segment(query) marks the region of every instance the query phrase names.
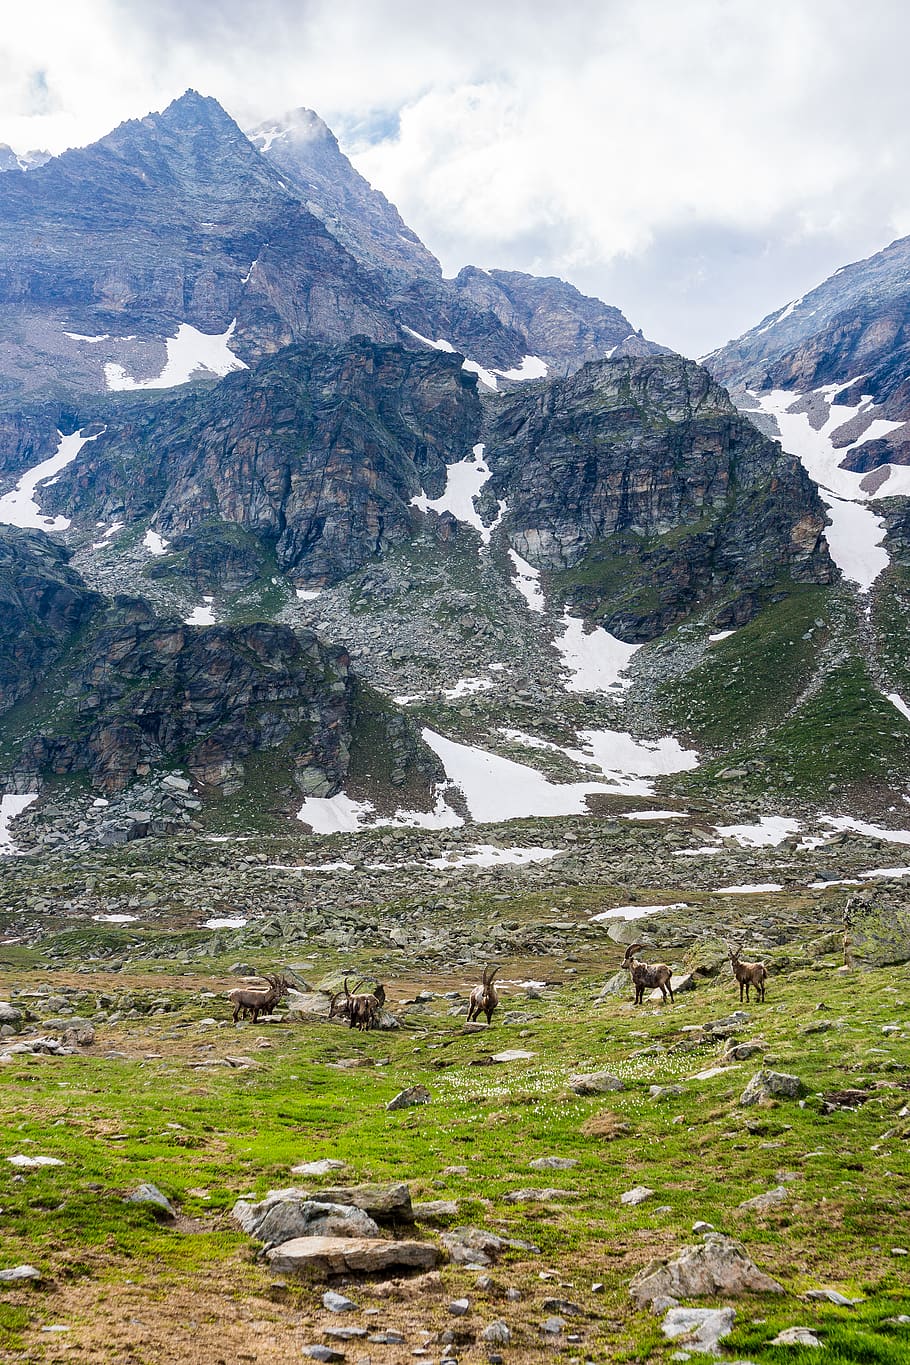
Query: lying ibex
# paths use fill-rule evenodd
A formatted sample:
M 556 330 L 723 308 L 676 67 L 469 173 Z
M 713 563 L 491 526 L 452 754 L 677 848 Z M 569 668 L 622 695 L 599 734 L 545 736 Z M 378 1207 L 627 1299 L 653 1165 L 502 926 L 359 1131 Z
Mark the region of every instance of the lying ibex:
M 636 959 L 633 954 L 646 945 L 637 943 L 628 947 L 621 968 L 630 971 L 635 990 L 635 1005 L 642 1003 L 645 990 L 657 987 L 661 990 L 663 1003 L 666 1003 L 668 992 L 671 1003 L 675 1003 L 674 993 L 670 984 L 672 975 L 671 968 L 665 964 L 649 964 Z
M 499 968 L 489 966 L 484 968 L 482 975 L 482 984 L 474 987 L 471 992 L 469 1000 L 469 1008 L 467 1017 L 468 1023 L 476 1020 L 481 1012 L 485 1013 L 487 1022 L 489 1026 L 494 1011 L 498 1005 L 499 1001 L 498 993 L 492 980 Z
M 740 962 L 741 947 L 728 945 L 728 951 L 734 976 L 739 985 L 741 1003 L 745 994 L 746 1003 L 750 1000 L 750 987 L 755 986 L 758 1000 L 763 1002 L 765 998 L 765 981 L 769 973 L 762 962 Z
M 252 1013 L 252 1022 L 256 1024 L 260 1013 L 270 1014 L 278 1002 L 290 987 L 290 983 L 282 976 L 271 976 L 267 974 L 263 977 L 268 983 L 268 987 L 241 987 L 230 991 L 228 998 L 234 1004 L 233 1021 L 237 1022 L 241 1014 L 245 1016 Z
M 349 1027 L 367 1031 L 378 1025 L 386 997 L 384 987 L 379 983 L 371 994 L 356 994 L 362 981 L 355 986 L 355 993 L 351 992 L 345 977 L 343 988 L 345 997 L 343 1001 L 338 1000 L 342 992 L 336 992 L 331 996 L 329 1018 L 338 1017 L 348 1017 Z

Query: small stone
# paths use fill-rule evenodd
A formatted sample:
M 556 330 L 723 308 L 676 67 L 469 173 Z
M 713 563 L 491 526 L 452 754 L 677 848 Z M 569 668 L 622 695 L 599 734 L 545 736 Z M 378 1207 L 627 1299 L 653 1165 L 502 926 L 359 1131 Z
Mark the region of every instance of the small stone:
M 537 1054 L 536 1053 L 520 1049 L 510 1049 L 492 1055 L 491 1059 L 493 1063 L 502 1064 L 506 1064 L 518 1061 L 532 1060 Z
M 390 1101 L 385 1106 L 387 1111 L 395 1111 L 400 1109 L 422 1105 L 429 1103 L 431 1098 L 429 1090 L 425 1086 L 417 1084 L 401 1091 Z
M 340 1313 L 353 1311 L 357 1311 L 358 1306 L 354 1301 L 343 1295 L 332 1290 L 328 1290 L 323 1294 L 322 1299 L 323 1306 L 330 1311 L 334 1313 Z
M 302 1351 L 303 1355 L 314 1360 L 327 1363 L 338 1362 L 343 1362 L 346 1358 L 344 1353 L 337 1351 L 330 1347 L 319 1344 L 304 1347 Z
M 636 1206 L 654 1196 L 654 1190 L 644 1186 L 637 1186 L 621 1195 L 621 1202 L 623 1205 Z
M 850 1299 L 837 1291 L 829 1289 L 808 1290 L 803 1297 L 819 1301 L 826 1301 L 840 1307 L 853 1307 L 862 1302 L 862 1299 Z
M 714 1226 L 707 1222 L 699 1220 L 692 1225 L 692 1233 L 699 1235 L 715 1231 Z
M 570 1169 L 580 1165 L 577 1159 L 549 1156 L 539 1158 L 532 1160 L 529 1164 L 532 1169 L 542 1170 L 547 1169 Z
M 542 1307 L 546 1312 L 568 1316 L 584 1316 L 584 1310 L 578 1305 L 573 1302 L 559 1298 L 545 1298 L 542 1303 Z
M 302 1163 L 291 1168 L 291 1174 L 300 1174 L 320 1176 L 344 1168 L 346 1163 L 340 1160 L 326 1158 Z
M 541 1332 L 547 1335 L 556 1336 L 560 1335 L 563 1331 L 567 1324 L 564 1318 L 557 1316 L 553 1316 L 546 1319 L 540 1326 Z
M 482 1339 L 490 1345 L 508 1345 L 511 1340 L 511 1332 L 506 1323 L 501 1320 L 493 1320 L 483 1329 Z
M 739 1101 L 741 1106 L 749 1106 L 767 1098 L 799 1098 L 806 1090 L 800 1078 L 789 1074 L 770 1071 L 759 1071 L 749 1082 Z
M 899 1246 L 890 1248 L 890 1254 L 893 1256 L 903 1257 L 908 1255 L 908 1249 Z
M 623 1082 L 616 1076 L 607 1071 L 594 1073 L 574 1075 L 569 1078 L 569 1086 L 572 1091 L 580 1096 L 597 1095 L 614 1091 L 621 1091 L 625 1089 Z
M 466 1298 L 460 1298 L 449 1303 L 448 1308 L 449 1313 L 455 1316 L 463 1316 L 469 1311 L 470 1305 L 470 1301 Z
M 176 1211 L 167 1197 L 154 1185 L 150 1183 L 142 1183 L 131 1194 L 127 1196 L 125 1202 L 151 1206 L 158 1216 L 172 1219 L 176 1217 Z
M 763 1212 L 785 1202 L 788 1197 L 788 1192 L 785 1186 L 778 1186 L 772 1190 L 741 1202 L 737 1207 L 741 1210 L 750 1210 L 758 1212 Z
M 675 1307 L 670 1309 L 661 1325 L 664 1335 L 671 1339 L 684 1336 L 689 1347 L 696 1352 L 718 1354 L 718 1342 L 732 1331 L 736 1314 L 733 1308 L 714 1309 L 702 1308 Z
M 0 1271 L 0 1283 L 38 1282 L 42 1281 L 42 1275 L 36 1268 L 28 1264 L 22 1264 L 15 1267 Z
M 808 1328 L 795 1326 L 783 1330 L 771 1341 L 770 1345 L 821 1347 L 823 1342 Z

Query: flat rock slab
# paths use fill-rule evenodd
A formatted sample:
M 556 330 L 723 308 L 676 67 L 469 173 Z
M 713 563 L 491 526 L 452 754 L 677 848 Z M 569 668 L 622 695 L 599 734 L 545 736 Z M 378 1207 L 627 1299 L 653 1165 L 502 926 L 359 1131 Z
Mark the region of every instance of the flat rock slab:
M 743 1247 L 733 1239 L 716 1233 L 708 1233 L 700 1245 L 686 1247 L 673 1260 L 652 1262 L 636 1275 L 630 1283 L 629 1292 L 639 1307 L 646 1307 L 656 1299 L 669 1297 L 678 1300 L 716 1295 L 738 1295 L 748 1293 L 784 1293 L 783 1287 L 759 1269 L 747 1256 Z
M 418 1223 L 445 1224 L 454 1221 L 458 1215 L 458 1204 L 456 1200 L 436 1200 L 420 1202 L 413 1205 L 414 1218 Z
M 779 1186 L 767 1192 L 741 1202 L 738 1207 L 741 1210 L 760 1212 L 768 1210 L 785 1202 L 790 1195 L 785 1186 Z
M 608 1072 L 573 1075 L 569 1079 L 569 1087 L 574 1093 L 582 1096 L 603 1094 L 613 1091 L 621 1091 L 625 1088 L 623 1082 L 613 1074 Z
M 537 1054 L 534 1052 L 521 1049 L 510 1049 L 492 1055 L 491 1059 L 493 1063 L 500 1064 L 506 1064 L 521 1061 L 525 1061 L 533 1059 Z
M 345 1168 L 346 1162 L 336 1159 L 325 1158 L 316 1160 L 305 1162 L 291 1168 L 291 1174 L 298 1175 L 309 1175 L 322 1176 Z
M 695 980 L 691 973 L 672 975 L 669 984 L 674 994 L 695 989 Z M 664 998 L 661 989 L 657 988 L 648 995 L 648 1001 L 652 1003 L 661 1003 Z
M 62 1166 L 64 1162 L 60 1159 L 43 1156 L 29 1156 L 21 1154 L 17 1154 L 7 1158 L 8 1163 L 20 1169 L 38 1169 L 44 1167 Z
M 530 1169 L 541 1170 L 552 1169 L 563 1170 L 573 1168 L 579 1166 L 579 1159 L 565 1158 L 554 1156 L 547 1156 L 535 1159 L 529 1162 Z
M 719 1354 L 718 1342 L 732 1331 L 735 1320 L 735 1310 L 731 1308 L 718 1309 L 675 1307 L 668 1312 L 661 1325 L 664 1335 L 671 1339 L 683 1337 L 686 1349 L 693 1352 Z
M 351 1205 L 364 1211 L 379 1223 L 414 1222 L 414 1217 L 409 1186 L 405 1183 L 367 1184 L 327 1188 L 306 1197 L 324 1202 L 345 1205 Z
M 552 1202 L 564 1199 L 578 1197 L 579 1191 L 546 1187 L 544 1188 L 526 1188 L 509 1192 L 504 1195 L 505 1202 L 516 1203 Z
M 442 1257 L 439 1248 L 430 1243 L 409 1240 L 390 1241 L 368 1238 L 307 1237 L 294 1239 L 271 1249 L 266 1255 L 272 1269 L 275 1273 L 290 1275 L 299 1274 L 320 1277 L 350 1273 L 368 1273 L 405 1270 L 432 1270 Z

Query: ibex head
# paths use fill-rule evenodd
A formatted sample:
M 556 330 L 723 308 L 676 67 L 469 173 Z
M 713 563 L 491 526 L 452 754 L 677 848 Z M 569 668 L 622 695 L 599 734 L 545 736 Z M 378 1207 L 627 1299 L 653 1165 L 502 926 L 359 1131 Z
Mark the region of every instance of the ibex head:
M 731 963 L 737 962 L 740 958 L 742 947 L 738 945 L 727 943 L 728 955 Z
M 635 953 L 646 946 L 642 943 L 635 943 L 627 948 L 622 964 L 622 969 L 631 970 L 634 960 Z

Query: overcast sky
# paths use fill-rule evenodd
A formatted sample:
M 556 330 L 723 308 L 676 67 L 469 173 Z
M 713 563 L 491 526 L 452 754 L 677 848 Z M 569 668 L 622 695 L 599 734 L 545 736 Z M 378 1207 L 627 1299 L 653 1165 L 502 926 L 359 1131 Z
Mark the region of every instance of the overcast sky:
M 303 104 L 322 114 L 360 170 L 387 194 L 452 275 L 465 263 L 560 275 L 621 308 L 647 335 L 698 356 L 744 330 L 836 269 L 910 232 L 910 101 L 906 71 L 910 40 L 910 6 L 893 0 L 643 0 L 462 0 L 456 5 L 428 5 L 425 0 L 29 0 L 5 7 L 0 38 L 0 139 L 20 151 L 85 144 L 125 119 L 162 108 L 189 86 L 217 98 L 244 128 Z

